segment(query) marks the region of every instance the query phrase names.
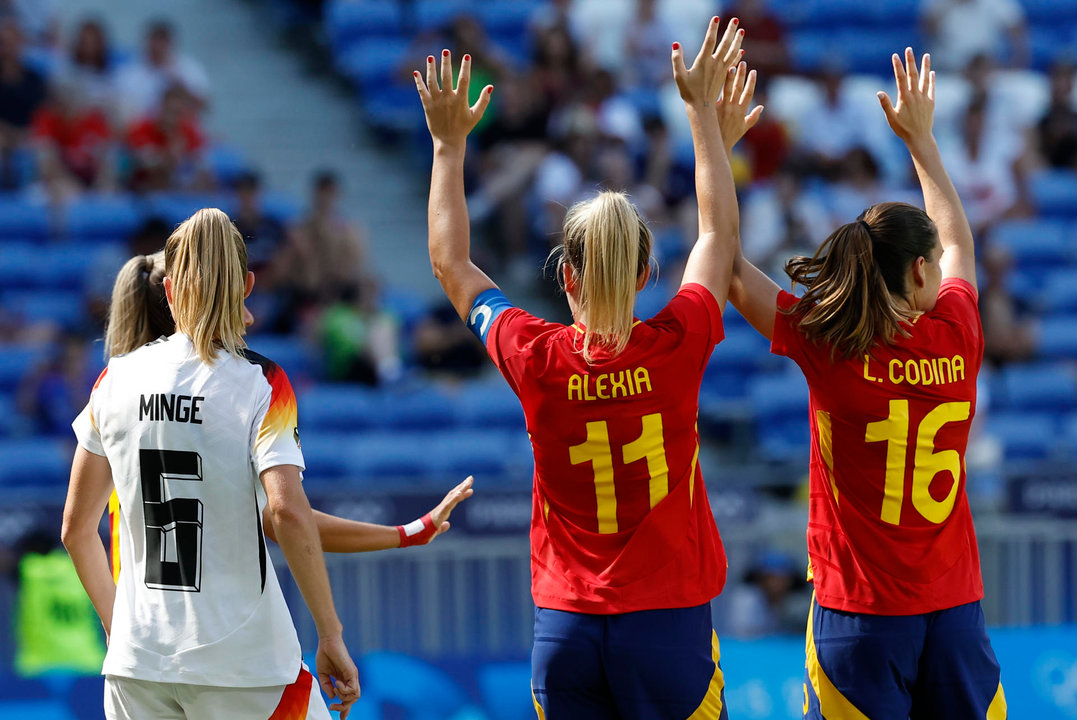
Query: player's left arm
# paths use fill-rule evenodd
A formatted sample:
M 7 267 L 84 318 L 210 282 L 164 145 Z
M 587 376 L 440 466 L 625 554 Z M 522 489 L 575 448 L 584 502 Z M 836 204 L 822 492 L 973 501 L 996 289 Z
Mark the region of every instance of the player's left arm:
M 417 70 L 413 74 L 433 143 L 433 161 L 428 208 L 428 250 L 433 271 L 460 317 L 466 319 L 474 301 L 480 293 L 496 286 L 490 278 L 472 262 L 470 255 L 470 227 L 464 187 L 464 161 L 468 135 L 482 117 L 490 101 L 493 86 L 485 86 L 474 106 L 468 104 L 471 68 L 470 55 L 464 55 L 455 89 L 453 84 L 451 54 L 446 48 L 441 59 L 440 85 L 434 56 L 427 56 L 426 82 Z
M 905 48 L 904 66 L 897 53 L 891 57 L 897 89 L 897 101 L 896 106 L 883 91 L 876 94 L 892 130 L 907 146 L 922 188 L 927 214 L 935 222 L 942 247 L 941 269 L 944 278 L 958 278 L 977 288 L 977 278 L 973 235 L 959 196 L 944 166 L 932 129 L 935 98 L 935 74 L 931 69 L 929 53 L 924 55 L 919 70 L 912 48 Z
M 106 551 L 98 530 L 102 515 L 106 509 L 113 486 L 110 464 L 104 456 L 94 454 L 79 445 L 75 452 L 63 515 L 61 539 L 70 556 L 79 577 L 100 619 L 106 634 L 110 636 L 115 593 L 115 589 Z
M 473 494 L 473 478 L 469 477 L 452 489 L 435 508 L 422 517 L 406 525 L 396 526 L 381 525 L 351 520 L 314 510 L 313 514 L 324 552 L 343 553 L 358 553 L 427 544 L 450 528 L 449 517 L 458 504 Z M 263 512 L 263 524 L 266 535 L 276 543 L 276 533 L 268 506 Z

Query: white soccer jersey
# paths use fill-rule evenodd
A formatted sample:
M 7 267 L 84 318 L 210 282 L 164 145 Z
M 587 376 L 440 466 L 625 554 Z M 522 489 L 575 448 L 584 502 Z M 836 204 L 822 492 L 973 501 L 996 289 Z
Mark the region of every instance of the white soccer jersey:
M 304 466 L 298 435 L 296 397 L 282 368 L 249 350 L 242 359 L 220 352 L 212 367 L 201 361 L 187 336 L 178 333 L 111 360 L 96 383 L 88 404 L 72 425 L 82 448 L 108 459 L 120 504 L 121 565 L 110 642 L 102 673 L 143 680 L 230 687 L 258 687 L 294 682 L 301 660 L 299 641 L 266 549 L 261 520 L 266 497 L 259 478 L 262 471 L 280 465 Z

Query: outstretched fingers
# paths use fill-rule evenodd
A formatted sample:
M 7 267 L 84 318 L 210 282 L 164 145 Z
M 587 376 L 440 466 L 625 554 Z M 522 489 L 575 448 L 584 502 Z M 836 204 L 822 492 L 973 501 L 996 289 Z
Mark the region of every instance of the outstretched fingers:
M 755 70 L 752 70 L 747 73 L 747 80 L 741 93 L 740 98 L 740 104 L 746 107 L 750 104 L 754 96 L 754 92 L 756 88 L 757 80 L 757 74 Z
M 931 64 L 930 53 L 924 53 L 921 59 L 920 80 L 920 84 L 919 89 L 921 93 L 927 93 L 930 85 L 931 71 Z
M 417 90 L 424 108 L 426 108 L 431 98 L 430 92 L 422 78 L 420 71 L 414 71 L 413 75 Z
M 907 76 L 907 91 L 914 92 L 919 89 L 919 73 L 914 53 L 911 47 L 907 47 L 905 51 L 905 68 Z
M 894 53 L 892 56 L 892 62 L 894 70 L 895 79 L 897 90 L 897 96 L 899 103 L 901 97 L 907 93 L 908 85 L 908 78 L 901 60 L 898 54 Z
M 433 55 L 429 55 L 427 58 L 426 73 L 426 83 L 428 90 L 432 96 L 436 94 L 440 91 L 437 78 L 435 59 Z
M 693 62 L 693 68 L 704 58 L 714 52 L 718 37 L 718 32 L 720 25 L 720 17 L 714 16 L 708 26 L 704 40 L 698 53 Z
M 447 49 L 442 50 L 440 78 L 441 76 L 441 88 L 443 92 L 452 92 L 454 88 L 452 74 L 451 52 Z
M 683 50 L 680 43 L 676 42 L 672 43 L 671 60 L 675 78 L 682 77 L 687 73 L 687 68 L 684 61 Z
M 712 56 L 728 66 L 732 65 L 740 59 L 743 55 L 742 44 L 745 33 L 743 29 L 739 27 L 739 18 L 733 18 L 729 23 L 718 47 Z
M 472 63 L 470 54 L 464 54 L 461 63 L 456 86 L 456 91 L 460 94 L 466 97 L 468 95 L 471 73 L 471 67 Z

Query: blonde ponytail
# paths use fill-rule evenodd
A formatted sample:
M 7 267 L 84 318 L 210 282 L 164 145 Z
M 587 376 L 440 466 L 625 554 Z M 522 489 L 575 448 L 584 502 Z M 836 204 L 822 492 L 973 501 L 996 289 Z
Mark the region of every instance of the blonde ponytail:
M 247 272 L 247 258 L 245 245 L 241 235 L 225 213 L 215 208 L 207 208 L 198 211 L 175 230 L 166 242 L 165 253 L 166 274 L 172 280 L 172 307 L 177 329 L 189 336 L 199 357 L 208 364 L 213 364 L 218 348 L 236 356 L 245 345 L 243 338 L 245 331 L 242 314 Z
M 166 300 L 162 283 L 165 272 L 164 252 L 158 252 L 151 255 L 138 255 L 127 261 L 118 274 L 114 284 L 106 327 L 105 342 L 106 358 L 128 353 L 160 336 L 172 334 L 175 327 Z
M 639 279 L 647 271 L 651 258 L 652 234 L 636 209 L 623 193 L 606 191 L 589 201 L 578 203 L 566 214 L 560 251 L 562 265 L 566 261 L 575 271 L 579 288 L 577 298 L 580 310 L 586 319 L 582 355 L 587 363 L 593 363 L 595 346 L 604 347 L 614 355 L 620 354 L 627 346 L 633 325 L 633 311 Z

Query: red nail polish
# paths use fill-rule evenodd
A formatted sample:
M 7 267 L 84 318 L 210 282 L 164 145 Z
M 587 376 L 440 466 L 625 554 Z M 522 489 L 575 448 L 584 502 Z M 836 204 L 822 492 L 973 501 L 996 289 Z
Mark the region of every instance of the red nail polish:
M 745 32 L 743 29 L 739 29 L 741 30 L 738 30 L 738 35 L 742 36 L 746 33 Z
M 678 42 L 674 42 L 672 45 L 672 49 L 674 50 L 678 50 L 680 48 L 680 44 Z
M 493 86 L 489 86 L 487 89 L 487 94 L 492 94 L 493 90 Z
M 445 49 L 442 54 L 445 57 L 449 56 L 450 53 L 449 50 Z
M 717 16 L 716 15 L 713 19 L 712 23 L 716 24 L 720 22 L 720 18 Z
M 417 78 L 420 77 L 420 73 L 418 71 L 414 71 L 413 75 Z
M 732 22 L 733 25 L 738 25 L 739 23 L 739 18 L 733 18 L 731 22 Z
M 431 54 L 430 56 L 428 56 L 427 61 L 428 63 L 432 63 L 434 62 L 434 58 Z
M 469 54 L 465 54 L 463 57 L 464 62 L 465 61 L 469 61 L 471 60 L 471 56 Z

